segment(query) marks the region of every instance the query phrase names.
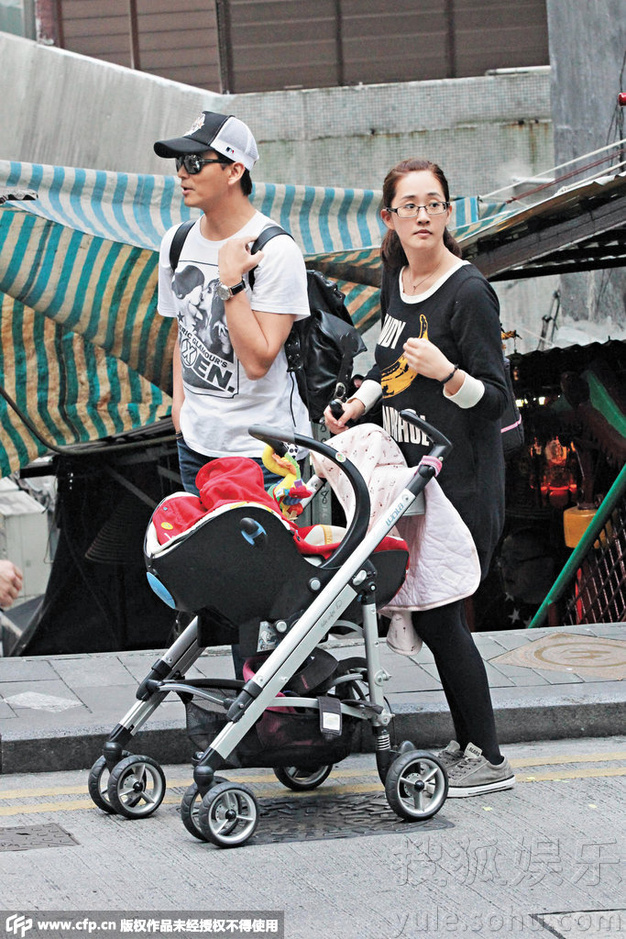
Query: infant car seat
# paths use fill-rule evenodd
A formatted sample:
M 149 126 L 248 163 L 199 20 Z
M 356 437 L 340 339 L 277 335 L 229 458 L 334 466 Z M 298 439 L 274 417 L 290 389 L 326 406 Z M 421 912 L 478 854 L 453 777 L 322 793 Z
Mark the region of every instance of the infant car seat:
M 320 532 L 325 526 L 298 529 L 277 511 L 276 504 L 263 488 L 263 474 L 259 465 L 248 458 L 228 457 L 214 460 L 202 468 L 197 478 L 200 497 L 179 493 L 169 496 L 156 507 L 147 530 L 143 547 L 149 584 L 161 598 L 173 608 L 188 613 L 204 613 L 200 623 L 225 622 L 244 635 L 256 634 L 260 621 L 289 620 L 309 606 L 316 593 L 311 588 L 312 573 L 310 564 L 304 555 L 316 555 L 322 559 L 314 574 L 323 586 L 334 574 L 332 555 L 340 542 L 329 540 L 341 533 L 331 527 L 330 534 Z M 403 583 L 408 563 L 408 549 L 403 539 L 387 536 L 372 556 L 377 572 L 377 601 L 382 605 L 389 602 Z M 356 601 L 343 616 L 361 622 L 361 605 Z M 198 634 L 200 645 L 210 644 L 206 636 Z

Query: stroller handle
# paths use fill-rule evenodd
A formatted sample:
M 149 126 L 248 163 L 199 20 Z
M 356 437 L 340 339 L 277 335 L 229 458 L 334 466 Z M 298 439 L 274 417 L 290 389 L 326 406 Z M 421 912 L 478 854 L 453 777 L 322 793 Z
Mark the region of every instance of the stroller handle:
M 442 460 L 453 450 L 453 445 L 449 439 L 436 428 L 418 416 L 416 412 L 412 409 L 405 409 L 400 412 L 400 417 L 422 430 L 430 439 L 434 448 L 430 451 L 429 456 L 438 459 Z
M 401 418 L 417 427 L 430 438 L 433 445 L 428 455 L 428 461 L 424 457 L 418 465 L 416 473 L 407 485 L 407 489 L 416 496 L 423 491 L 428 481 L 437 474 L 445 457 L 449 454 L 453 447 L 452 443 L 437 429 L 418 416 L 413 409 L 405 409 L 400 412 Z
M 334 570 L 339 568 L 353 552 L 356 546 L 365 538 L 369 525 L 371 506 L 367 486 L 358 468 L 339 451 L 322 442 L 294 432 L 284 431 L 261 425 L 254 425 L 247 430 L 251 436 L 268 444 L 277 452 L 284 453 L 284 443 L 292 443 L 326 457 L 341 469 L 346 476 L 352 488 L 355 500 L 355 507 L 352 519 L 345 536 L 339 547 L 330 558 L 322 563 L 318 570 Z

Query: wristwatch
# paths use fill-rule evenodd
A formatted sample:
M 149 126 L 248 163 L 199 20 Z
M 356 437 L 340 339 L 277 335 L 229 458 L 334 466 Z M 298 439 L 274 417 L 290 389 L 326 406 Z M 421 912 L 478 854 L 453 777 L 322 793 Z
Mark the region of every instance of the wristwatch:
M 222 301 L 226 301 L 245 289 L 245 283 L 242 277 L 241 281 L 232 287 L 228 287 L 220 281 L 218 281 L 217 290 L 217 295 Z

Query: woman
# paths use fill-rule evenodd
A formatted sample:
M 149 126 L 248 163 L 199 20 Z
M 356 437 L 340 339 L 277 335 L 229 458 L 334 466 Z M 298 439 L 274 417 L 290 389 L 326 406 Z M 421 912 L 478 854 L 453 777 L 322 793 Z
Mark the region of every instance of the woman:
M 437 480 L 467 525 L 475 542 L 484 579 L 504 521 L 504 464 L 498 419 L 505 408 L 506 393 L 497 296 L 478 270 L 460 258 L 460 249 L 446 228 L 451 214 L 449 187 L 441 168 L 427 160 L 404 160 L 390 171 L 384 181 L 382 218 L 388 229 L 381 250 L 383 277 L 381 292 L 382 326 L 374 367 L 336 420 L 328 409 L 324 417 L 331 432 L 340 433 L 349 420 L 359 420 L 382 396 L 383 427 L 400 446 L 408 465 L 416 465 L 430 446 L 421 433 L 400 419 L 401 410 L 410 407 L 449 438 L 454 446 Z M 516 781 L 509 763 L 500 753 L 485 668 L 466 623 L 463 599 L 431 610 L 413 611 L 407 626 L 413 638 L 408 654 L 417 649 L 422 639 L 432 651 L 458 737 L 439 754 L 448 771 L 451 797 L 461 797 L 511 788 Z

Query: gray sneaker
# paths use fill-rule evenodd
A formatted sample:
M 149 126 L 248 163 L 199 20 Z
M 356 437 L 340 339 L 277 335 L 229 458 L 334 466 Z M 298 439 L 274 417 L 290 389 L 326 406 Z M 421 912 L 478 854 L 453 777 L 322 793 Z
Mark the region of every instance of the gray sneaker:
M 479 748 L 470 743 L 464 751 L 463 758 L 451 767 L 447 769 L 449 781 L 448 798 L 460 798 L 489 793 L 514 787 L 515 783 L 515 776 L 509 762 L 505 757 L 502 763 L 495 765 L 487 761 Z
M 456 740 L 451 740 L 447 746 L 435 754 L 438 760 L 448 772 L 452 766 L 457 765 L 464 757 L 464 753 L 460 746 Z

